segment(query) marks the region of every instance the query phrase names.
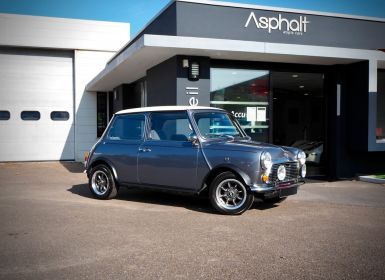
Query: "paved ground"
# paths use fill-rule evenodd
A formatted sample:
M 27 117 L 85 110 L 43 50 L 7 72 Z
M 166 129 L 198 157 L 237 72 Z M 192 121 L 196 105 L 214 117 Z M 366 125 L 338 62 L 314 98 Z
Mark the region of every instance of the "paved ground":
M 385 186 L 351 181 L 331 183 L 313 183 L 304 185 L 297 195 L 278 205 L 255 204 L 253 208 L 241 216 L 230 217 L 214 214 L 207 200 L 134 190 L 123 189 L 116 200 L 104 201 L 92 199 L 86 185 L 86 179 L 76 164 L 44 163 L 29 163 L 25 164 L 0 164 L 0 279 L 385 279 Z

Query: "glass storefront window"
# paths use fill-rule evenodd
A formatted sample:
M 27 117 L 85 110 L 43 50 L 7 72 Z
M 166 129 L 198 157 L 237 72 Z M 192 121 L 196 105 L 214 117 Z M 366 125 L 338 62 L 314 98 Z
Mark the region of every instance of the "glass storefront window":
M 225 109 L 233 114 L 238 120 L 245 132 L 255 141 L 269 142 L 269 95 L 270 91 L 269 86 L 269 71 L 244 69 L 211 68 L 211 79 L 210 102 L 211 106 Z
M 376 135 L 376 139 L 377 143 L 385 143 L 385 70 L 380 70 L 379 69 L 377 78 L 378 82 L 377 91 L 377 118 Z

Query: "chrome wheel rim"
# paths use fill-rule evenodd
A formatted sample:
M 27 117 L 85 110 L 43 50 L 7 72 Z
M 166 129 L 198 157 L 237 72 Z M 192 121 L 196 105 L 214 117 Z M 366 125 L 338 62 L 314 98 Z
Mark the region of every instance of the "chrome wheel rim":
M 102 171 L 96 171 L 93 175 L 92 177 L 91 184 L 93 191 L 98 195 L 103 195 L 107 192 L 109 185 L 109 179 L 106 173 Z
M 235 210 L 240 208 L 245 203 L 247 196 L 247 191 L 244 185 L 239 181 L 235 179 L 226 179 L 219 184 L 216 190 L 216 199 L 219 205 L 227 210 Z

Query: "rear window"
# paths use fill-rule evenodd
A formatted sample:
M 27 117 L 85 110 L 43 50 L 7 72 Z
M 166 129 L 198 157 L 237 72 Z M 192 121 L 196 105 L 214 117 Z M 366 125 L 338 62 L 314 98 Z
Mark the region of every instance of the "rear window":
M 40 112 L 38 111 L 22 111 L 21 114 L 21 119 L 24 120 L 30 121 L 39 120 L 40 118 Z
M 128 115 L 116 115 L 112 124 L 108 132 L 107 139 L 114 140 L 139 140 L 143 138 L 144 131 L 145 125 L 145 118 L 144 114 L 132 114 Z
M 10 118 L 10 112 L 5 110 L 0 110 L 0 120 L 9 120 Z

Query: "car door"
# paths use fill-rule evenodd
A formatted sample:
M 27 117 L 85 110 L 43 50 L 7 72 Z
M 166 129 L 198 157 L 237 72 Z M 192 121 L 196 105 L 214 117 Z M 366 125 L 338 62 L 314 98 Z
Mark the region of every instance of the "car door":
M 137 159 L 139 148 L 143 141 L 145 126 L 145 113 L 136 113 L 134 114 L 121 114 L 115 115 L 114 119 L 108 131 L 100 151 L 112 164 L 115 168 L 118 176 L 119 182 L 126 183 L 138 183 L 137 168 Z
M 193 131 L 186 111 L 175 111 L 173 112 L 154 112 L 149 115 L 149 128 L 148 135 L 146 139 L 139 148 L 138 161 L 138 178 L 140 183 L 172 189 L 189 190 L 196 190 L 197 157 L 199 149 L 200 148 L 187 139 Z

